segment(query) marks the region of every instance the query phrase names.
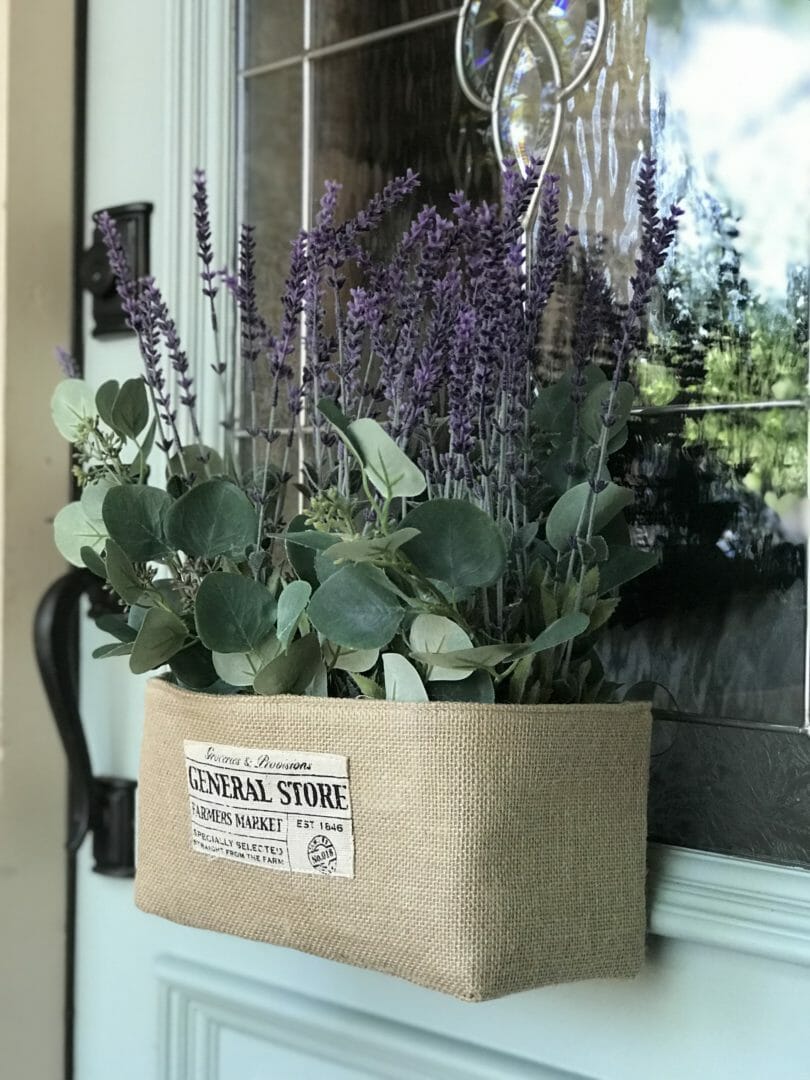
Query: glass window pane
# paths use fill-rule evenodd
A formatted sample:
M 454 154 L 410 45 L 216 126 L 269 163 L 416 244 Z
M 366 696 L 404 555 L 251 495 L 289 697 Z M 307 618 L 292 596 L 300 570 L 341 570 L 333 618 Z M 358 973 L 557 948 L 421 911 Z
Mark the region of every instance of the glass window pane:
M 241 66 L 247 68 L 258 66 L 301 53 L 303 49 L 304 5 L 303 0 L 286 0 L 282 3 L 272 0 L 242 0 L 240 11 L 241 23 Z
M 279 299 L 287 269 L 290 244 L 300 228 L 301 216 L 302 152 L 301 148 L 302 126 L 301 67 L 296 65 L 245 80 L 244 182 L 245 188 L 244 220 L 256 228 L 257 254 L 257 285 L 265 316 L 273 324 L 281 314 Z
M 415 19 L 459 7 L 458 0 L 381 0 L 359 3 L 354 0 L 313 0 L 313 45 L 317 47 L 356 37 Z
M 643 421 L 628 447 L 624 465 L 625 479 L 637 494 L 630 527 L 636 541 L 661 551 L 661 567 L 625 589 L 619 624 L 612 632 L 605 662 L 621 682 L 650 681 L 660 683 L 672 693 L 678 711 L 709 717 L 801 726 L 804 713 L 805 557 L 808 511 L 806 497 L 807 418 L 803 408 L 715 412 L 694 417 L 677 415 Z
M 493 154 L 488 138 L 488 121 L 468 105 L 457 84 L 453 64 L 453 21 L 314 61 L 313 175 L 316 199 L 326 178 L 340 179 L 344 186 L 342 210 L 349 215 L 361 206 L 391 178 L 411 166 L 422 175 L 422 186 L 414 205 L 435 200 L 442 209 L 449 209 L 447 194 L 463 186 L 473 195 L 491 195 L 497 181 Z M 399 233 L 402 221 L 390 224 L 394 234 Z

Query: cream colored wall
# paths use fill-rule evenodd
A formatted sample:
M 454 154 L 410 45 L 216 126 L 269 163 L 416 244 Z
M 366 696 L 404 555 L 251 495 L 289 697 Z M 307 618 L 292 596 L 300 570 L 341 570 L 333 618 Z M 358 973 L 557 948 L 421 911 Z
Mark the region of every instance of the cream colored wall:
M 54 344 L 68 342 L 70 313 L 73 59 L 73 0 L 0 0 L 0 475 L 0 876 L 0 1076 L 13 1080 L 59 1080 L 63 1048 L 65 764 L 40 685 L 31 644 L 32 616 L 44 588 L 65 569 L 52 546 L 49 520 L 67 498 L 68 450 L 48 424 L 48 398 L 57 376 L 53 360 Z

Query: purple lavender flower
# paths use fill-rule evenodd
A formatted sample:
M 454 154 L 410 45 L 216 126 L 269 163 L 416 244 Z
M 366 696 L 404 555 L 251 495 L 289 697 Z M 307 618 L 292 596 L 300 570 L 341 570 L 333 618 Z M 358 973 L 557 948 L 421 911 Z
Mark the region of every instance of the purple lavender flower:
M 58 366 L 66 378 L 79 378 L 81 374 L 78 363 L 71 353 L 63 347 L 59 346 L 55 349 Z

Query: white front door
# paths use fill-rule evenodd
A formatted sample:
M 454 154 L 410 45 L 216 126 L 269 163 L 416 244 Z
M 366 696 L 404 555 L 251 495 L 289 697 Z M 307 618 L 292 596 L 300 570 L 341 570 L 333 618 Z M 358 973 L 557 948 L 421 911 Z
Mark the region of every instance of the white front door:
M 786 959 L 809 956 L 810 890 L 804 873 L 681 852 L 660 851 L 650 955 L 643 974 L 632 983 L 596 982 L 532 992 L 481 1005 L 464 1004 L 382 975 L 287 950 L 173 925 L 135 910 L 131 881 L 93 874 L 90 844 L 85 842 L 78 863 L 75 1080 L 350 1080 L 361 1077 L 450 1080 L 573 1077 L 613 1080 L 806 1078 L 808 968 Z M 204 317 L 196 307 L 190 177 L 197 164 L 209 170 L 218 250 L 230 260 L 237 200 L 246 208 L 265 243 L 284 255 L 290 238 L 310 208 L 312 190 L 325 175 L 347 179 L 347 209 L 404 165 L 442 161 L 438 185 L 487 188 L 487 122 L 456 98 L 452 132 L 443 115 L 441 93 L 415 71 L 405 75 L 408 123 L 388 127 L 382 72 L 417 62 L 430 70 L 451 69 L 455 12 L 450 4 L 319 0 L 251 3 L 241 19 L 231 0 L 93 0 L 89 3 L 86 186 L 88 241 L 90 212 L 125 203 L 152 202 L 152 267 L 175 309 L 199 378 L 206 372 Z M 100 636 L 87 626 L 81 668 L 82 710 L 97 774 L 136 776 L 144 683 L 129 674 L 126 659 L 90 660 Z M 85 376 L 94 383 L 137 374 L 140 364 L 132 338 L 93 338 L 89 301 L 85 313 Z M 614 183 L 623 166 L 621 138 L 608 141 L 583 182 Z M 378 81 L 368 95 L 361 93 L 365 63 Z M 278 281 L 278 265 L 263 267 L 268 287 Z M 244 94 L 243 124 L 233 124 L 234 108 Z M 317 63 L 330 72 L 328 84 L 315 79 Z M 632 123 L 614 129 L 633 139 Z M 788 923 L 768 912 L 789 910 Z

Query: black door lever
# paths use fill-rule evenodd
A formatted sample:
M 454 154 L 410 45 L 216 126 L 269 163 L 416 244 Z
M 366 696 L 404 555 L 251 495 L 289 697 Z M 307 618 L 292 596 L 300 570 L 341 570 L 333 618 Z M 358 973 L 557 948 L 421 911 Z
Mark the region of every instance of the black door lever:
M 118 877 L 133 877 L 135 869 L 135 845 L 134 822 L 136 780 L 94 776 L 79 709 L 77 672 L 78 668 L 79 604 L 85 594 L 91 602 L 91 609 L 109 610 L 110 598 L 99 579 L 88 570 L 74 569 L 57 580 L 45 593 L 36 612 L 34 628 L 35 650 L 41 677 L 68 762 L 70 791 L 67 847 L 76 852 L 89 831 L 93 833 L 94 870 L 101 874 Z

